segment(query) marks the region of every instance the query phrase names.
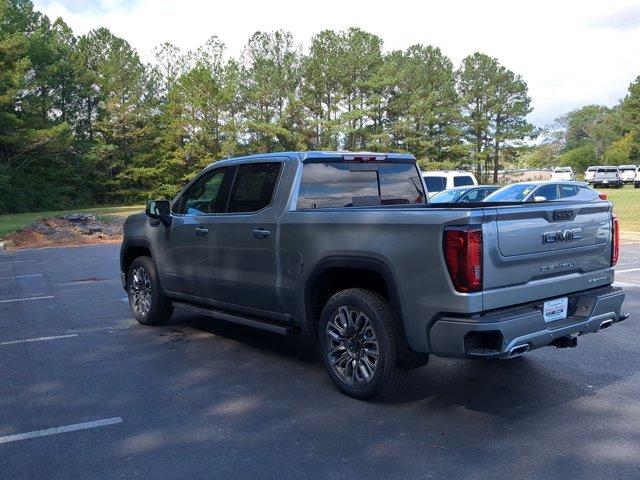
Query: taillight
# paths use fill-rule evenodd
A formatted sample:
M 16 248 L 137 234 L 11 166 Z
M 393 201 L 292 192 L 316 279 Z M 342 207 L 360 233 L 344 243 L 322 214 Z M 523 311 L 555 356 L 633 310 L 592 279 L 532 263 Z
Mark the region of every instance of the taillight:
M 611 266 L 615 266 L 617 264 L 619 257 L 619 229 L 620 231 L 619 220 L 615 213 L 612 217 L 612 247 Z
M 477 227 L 465 226 L 463 227 L 447 227 L 444 232 L 444 242 L 443 246 L 445 259 L 450 277 L 456 291 L 463 293 L 475 292 L 482 290 L 482 229 Z
M 607 200 L 608 196 L 607 198 L 607 193 L 598 192 L 598 195 L 601 200 Z

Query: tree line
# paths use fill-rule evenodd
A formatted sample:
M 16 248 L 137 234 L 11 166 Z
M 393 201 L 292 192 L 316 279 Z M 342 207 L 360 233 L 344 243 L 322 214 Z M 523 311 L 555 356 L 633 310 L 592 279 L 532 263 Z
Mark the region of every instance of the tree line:
M 522 164 L 542 167 L 563 166 L 571 166 L 576 173 L 582 173 L 591 165 L 605 165 L 618 166 L 627 164 L 640 165 L 640 75 L 630 85 L 626 96 L 615 106 L 589 105 L 576 109 L 560 117 L 556 122 L 540 134 L 540 145 L 521 151 L 521 159 Z
M 408 151 L 420 159 L 448 167 L 464 163 L 496 168 L 504 146 L 533 132 L 525 117 L 531 108 L 525 81 L 489 56 L 478 52 L 464 59 L 458 69 L 436 46 L 412 45 L 405 50 L 384 52 L 382 38 L 356 28 L 338 32 L 325 30 L 312 37 L 308 51 L 303 51 L 288 31 L 258 32 L 251 36 L 238 59 L 226 55 L 223 43 L 216 36 L 194 51 L 184 52 L 168 42 L 157 47 L 153 64 L 144 64 L 133 47 L 103 27 L 77 37 L 61 18 L 53 21 L 34 9 L 29 0 L 0 0 L 0 212 L 62 208 L 77 205 L 142 201 L 150 196 L 171 196 L 203 166 L 218 159 L 241 154 L 289 150 L 334 149 Z
M 525 119 L 531 108 L 526 81 L 491 57 L 477 51 L 456 65 L 436 47 L 416 44 L 403 50 L 385 51 L 381 37 L 357 28 L 339 31 L 326 30 L 314 35 L 304 51 L 288 31 L 255 32 L 237 58 L 226 54 L 224 44 L 215 36 L 198 49 L 186 52 L 169 43 L 159 45 L 153 63 L 145 64 L 129 42 L 102 28 L 78 36 L 60 19 L 52 20 L 34 9 L 30 0 L 0 0 L 0 213 L 57 209 L 79 206 L 139 202 L 151 197 L 171 197 L 197 170 L 214 161 L 236 155 L 287 150 L 337 149 L 409 152 L 435 169 L 469 165 L 491 182 L 496 180 L 499 167 L 522 160 L 537 165 L 562 157 L 568 162 L 576 149 L 588 144 L 596 156 L 613 148 L 627 153 L 638 131 L 619 127 L 598 141 L 598 129 L 622 108 L 595 107 L 600 112 L 588 117 L 599 126 L 584 127 L 574 111 L 565 118 L 565 127 L 546 132 L 541 146 L 532 147 L 525 141 L 538 133 Z

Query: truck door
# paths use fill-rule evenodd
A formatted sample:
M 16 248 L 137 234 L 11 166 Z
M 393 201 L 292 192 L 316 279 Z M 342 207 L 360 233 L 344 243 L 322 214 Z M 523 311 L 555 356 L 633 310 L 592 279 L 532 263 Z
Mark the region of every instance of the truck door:
M 233 172 L 233 168 L 222 167 L 204 172 L 178 200 L 172 207 L 171 224 L 168 226 L 158 225 L 157 244 L 158 251 L 156 260 L 159 266 L 160 278 L 165 289 L 170 292 L 194 297 L 207 298 L 213 273 L 213 266 L 210 246 L 216 219 L 226 208 L 226 202 Z
M 211 287 L 211 298 L 222 307 L 240 306 L 267 311 L 274 311 L 275 305 L 276 261 L 276 228 L 279 205 L 284 195 L 284 184 L 282 178 L 288 164 L 284 159 L 269 158 L 248 163 L 242 163 L 235 167 L 234 179 L 230 191 L 226 214 L 217 217 L 215 231 L 211 239 L 212 247 L 213 281 Z

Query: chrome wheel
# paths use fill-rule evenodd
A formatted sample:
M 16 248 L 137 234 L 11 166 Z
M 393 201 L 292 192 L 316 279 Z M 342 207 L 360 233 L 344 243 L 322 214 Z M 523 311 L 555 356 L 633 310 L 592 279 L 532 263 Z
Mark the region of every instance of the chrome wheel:
M 132 307 L 136 314 L 142 317 L 146 316 L 151 309 L 151 302 L 152 298 L 151 283 L 148 273 L 144 267 L 140 266 L 132 270 L 130 284 L 130 292 L 132 304 Z
M 347 384 L 353 386 L 368 384 L 373 379 L 379 360 L 379 346 L 375 330 L 370 320 L 361 310 L 348 306 L 341 306 L 334 312 L 333 316 L 327 323 L 325 332 L 326 338 L 326 350 L 329 363 L 334 372 Z

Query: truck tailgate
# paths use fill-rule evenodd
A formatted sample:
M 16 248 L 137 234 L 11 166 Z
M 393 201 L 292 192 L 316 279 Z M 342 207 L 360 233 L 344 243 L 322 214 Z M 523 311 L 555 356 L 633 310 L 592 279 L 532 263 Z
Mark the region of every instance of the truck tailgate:
M 510 304 L 518 304 L 609 284 L 612 280 L 611 261 L 611 204 L 607 202 L 580 203 L 576 202 L 544 202 L 538 204 L 500 207 L 485 210 L 484 272 L 483 277 L 484 298 L 483 303 L 485 309 L 496 308 Z M 508 290 L 510 298 L 500 299 Z

